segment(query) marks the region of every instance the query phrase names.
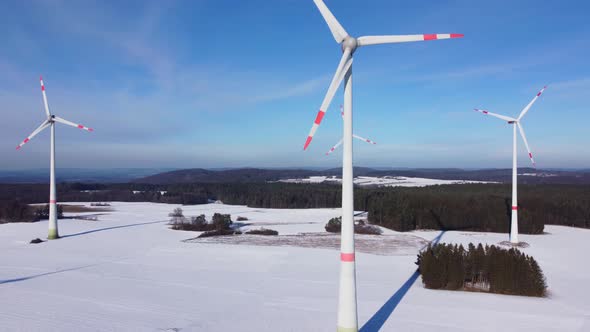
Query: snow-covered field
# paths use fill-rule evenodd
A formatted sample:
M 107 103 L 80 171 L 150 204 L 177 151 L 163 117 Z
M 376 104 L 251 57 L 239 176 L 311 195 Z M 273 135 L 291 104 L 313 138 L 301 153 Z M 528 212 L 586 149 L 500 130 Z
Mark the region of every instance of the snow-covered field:
M 446 180 L 411 177 L 395 176 L 376 177 L 360 176 L 354 178 L 354 184 L 361 186 L 376 186 L 399 187 L 421 187 L 433 185 L 457 184 L 476 183 L 489 183 L 491 182 L 478 181 L 456 180 Z M 294 183 L 341 183 L 341 179 L 335 176 L 313 176 L 313 177 L 294 179 L 288 179 L 280 180 L 277 182 Z
M 0 331 L 335 331 L 339 265 L 339 252 L 333 249 L 335 239 L 329 236 L 321 249 L 302 246 L 297 241 L 282 246 L 266 246 L 262 243 L 220 243 L 216 241 L 182 241 L 195 237 L 197 233 L 171 230 L 167 227 L 168 214 L 176 205 L 145 203 L 112 203 L 113 211 L 99 215 L 97 221 L 79 220 L 60 220 L 61 239 L 34 245 L 27 243 L 33 238 L 46 236 L 47 222 L 0 225 Z M 415 270 L 415 255 L 425 241 L 440 237 L 441 242 L 481 242 L 494 244 L 507 239 L 506 234 L 451 232 L 419 231 L 410 233 L 384 232 L 383 241 L 393 241 L 386 254 L 357 253 L 359 320 L 361 331 L 454 331 L 590 331 L 590 268 L 586 256 L 590 249 L 590 230 L 548 226 L 545 235 L 521 235 L 531 246 L 523 250 L 538 260 L 548 279 L 550 297 L 545 299 L 475 293 L 428 290 L 423 288 Z M 320 233 L 328 219 L 339 214 L 337 209 L 275 210 L 213 204 L 184 207 L 185 215 L 207 214 L 208 219 L 214 212 L 231 213 L 234 220 L 239 216 L 248 217 L 251 228 L 265 227 L 277 230 L 283 235 L 294 237 L 299 233 Z M 315 241 L 322 241 L 322 235 L 313 234 Z

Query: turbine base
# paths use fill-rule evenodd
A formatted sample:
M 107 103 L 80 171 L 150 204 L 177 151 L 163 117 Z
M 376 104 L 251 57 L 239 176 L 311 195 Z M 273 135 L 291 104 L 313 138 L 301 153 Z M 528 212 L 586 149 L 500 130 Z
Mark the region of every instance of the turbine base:
M 341 327 L 337 327 L 337 332 L 358 332 L 358 329 L 356 328 L 349 328 Z
M 59 237 L 57 229 L 50 229 L 48 233 L 48 235 L 47 239 L 51 240 L 58 239 L 59 239 Z

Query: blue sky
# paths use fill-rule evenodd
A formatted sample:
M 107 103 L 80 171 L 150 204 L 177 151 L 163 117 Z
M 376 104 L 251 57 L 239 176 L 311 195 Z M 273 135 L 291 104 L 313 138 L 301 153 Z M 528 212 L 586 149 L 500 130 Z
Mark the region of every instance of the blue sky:
M 0 169 L 39 168 L 48 166 L 49 134 L 44 132 L 18 152 L 13 148 L 45 119 L 38 79 L 43 74 L 51 109 L 58 116 L 96 128 L 93 134 L 60 125 L 57 129 L 58 167 L 237 167 L 338 166 L 341 162 L 341 151 L 327 157 L 323 154 L 340 139 L 342 126 L 338 110 L 343 95 L 340 89 L 308 152 L 301 149 L 340 56 L 340 51 L 312 0 L 236 1 L 39 1 L 3 3 L 0 13 L 0 29 L 3 33 L 0 51 L 0 114 L 3 118 L 0 135 Z M 416 167 L 511 167 L 511 128 L 501 121 L 471 111 L 475 106 L 515 117 L 543 85 L 550 86 L 522 121 L 539 167 L 590 167 L 590 137 L 587 98 L 590 87 L 590 24 L 587 19 L 590 4 L 583 1 L 372 1 L 325 0 L 327 5 L 351 35 L 437 33 L 465 33 L 464 39 L 376 46 L 360 49 L 354 56 L 354 132 L 379 142 L 374 146 L 355 142 L 355 164 L 365 166 Z M 524 148 L 519 140 L 519 165 L 528 166 Z

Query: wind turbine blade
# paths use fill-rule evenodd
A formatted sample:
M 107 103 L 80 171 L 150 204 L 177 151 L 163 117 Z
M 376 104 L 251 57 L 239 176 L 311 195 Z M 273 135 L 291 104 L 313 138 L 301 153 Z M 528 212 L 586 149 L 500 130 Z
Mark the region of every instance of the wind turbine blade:
M 58 122 L 74 127 L 88 131 L 92 132 L 93 130 L 92 128 L 86 127 L 80 124 L 77 124 L 64 119 L 56 116 L 54 116 L 53 119 Z
M 473 110 L 475 111 L 498 118 L 504 120 L 508 122 L 512 122 L 517 121 L 516 119 L 509 117 L 505 116 L 490 112 L 486 110 L 476 109 Z
M 327 109 L 328 109 L 331 102 L 346 73 L 350 68 L 352 64 L 353 59 L 350 55 L 350 49 L 345 49 L 335 74 L 330 85 L 322 103 L 318 112 L 316 118 L 304 145 L 304 150 L 306 150 L 311 142 L 324 116 Z
M 547 86 L 543 87 L 531 101 L 521 112 L 517 120 L 520 120 L 529 110 L 536 101 L 539 98 L 546 88 L 546 87 Z
M 536 164 L 535 162 L 529 146 L 526 137 L 524 130 L 520 123 L 516 122 L 518 123 L 516 123 L 518 127 L 522 138 L 525 144 L 526 150 L 527 148 L 528 155 L 534 167 L 536 168 Z
M 46 120 L 36 129 L 25 139 L 16 147 L 16 150 L 18 150 L 24 145 L 27 143 L 34 137 L 46 128 L 52 124 L 47 120 Z
M 336 42 L 340 44 L 348 35 L 348 34 L 345 30 L 340 24 L 325 4 L 322 0 L 314 0 L 315 5 L 316 5 L 324 19 L 328 25 L 331 32 Z
M 45 90 L 44 83 L 41 75 L 40 78 L 40 82 L 41 88 L 44 104 L 46 114 L 49 118 L 51 115 L 49 109 L 48 103 Z
M 424 41 L 457 38 L 461 38 L 465 35 L 452 33 L 453 34 L 428 34 L 406 35 L 392 35 L 370 36 L 365 36 L 357 38 L 358 46 L 363 46 L 380 44 L 399 43 L 409 42 Z
M 342 145 L 343 141 L 341 138 L 340 141 L 329 150 L 326 154 L 327 155 L 331 154 L 336 149 L 341 145 Z
M 360 140 L 370 144 L 377 144 L 377 143 L 369 139 L 353 134 L 353 137 Z

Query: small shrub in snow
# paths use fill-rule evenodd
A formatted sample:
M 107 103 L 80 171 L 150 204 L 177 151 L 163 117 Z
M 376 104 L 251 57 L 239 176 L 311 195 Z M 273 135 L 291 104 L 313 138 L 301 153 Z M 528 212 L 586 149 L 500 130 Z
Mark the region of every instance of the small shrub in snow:
M 205 216 L 206 215 L 202 214 L 196 217 L 191 217 L 191 225 L 197 227 L 203 227 L 208 224 Z
M 221 236 L 238 235 L 243 234 L 239 231 L 235 231 L 230 229 L 221 230 L 217 229 L 219 230 L 215 230 L 204 232 L 197 237 L 197 238 L 201 238 L 217 236 Z
M 325 226 L 325 230 L 328 232 L 335 233 L 340 233 L 341 231 L 341 222 L 342 218 L 340 217 L 334 217 L 336 218 L 331 218 Z
M 355 223 L 354 228 L 355 233 L 357 234 L 380 235 L 382 232 L 380 228 L 376 226 L 367 224 L 362 220 L 357 223 Z M 337 217 L 329 220 L 329 221 L 325 226 L 325 231 L 333 233 L 341 233 L 341 217 Z
M 172 213 L 169 214 L 170 217 L 184 217 L 183 212 L 183 210 L 179 207 L 177 208 L 175 208 Z
M 258 235 L 269 235 L 271 236 L 280 234 L 278 232 L 278 231 L 270 229 L 261 228 L 259 229 L 254 229 L 246 232 L 245 234 Z
M 45 242 L 39 238 L 36 238 L 32 240 L 31 239 L 30 244 L 37 244 Z
M 232 223 L 231 216 L 230 214 L 225 214 L 215 213 L 212 218 L 212 224 L 216 226 L 214 227 L 219 230 L 225 230 L 229 229 Z
M 354 228 L 356 234 L 381 235 L 382 234 L 382 230 L 378 227 L 373 225 L 363 224 L 365 223 L 361 224 L 356 224 Z
M 175 208 L 172 213 L 168 214 L 171 218 L 170 223 L 171 224 L 173 229 L 183 229 L 183 228 L 187 223 L 188 225 L 188 221 L 183 214 L 183 212 L 181 208 Z
M 239 221 L 247 221 L 250 220 L 246 217 L 238 216 L 236 220 Z
M 104 203 L 99 202 L 95 203 L 93 203 L 89 204 L 92 206 L 101 207 L 112 206 L 108 203 Z

